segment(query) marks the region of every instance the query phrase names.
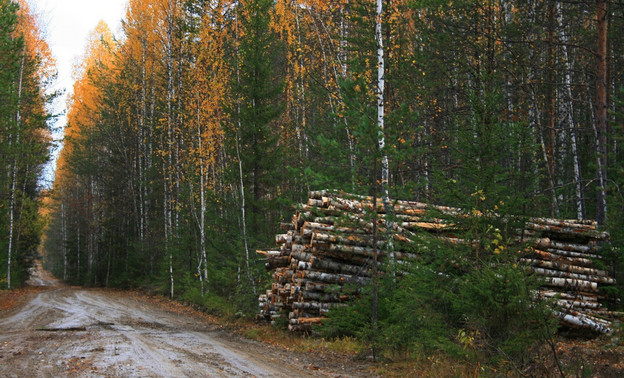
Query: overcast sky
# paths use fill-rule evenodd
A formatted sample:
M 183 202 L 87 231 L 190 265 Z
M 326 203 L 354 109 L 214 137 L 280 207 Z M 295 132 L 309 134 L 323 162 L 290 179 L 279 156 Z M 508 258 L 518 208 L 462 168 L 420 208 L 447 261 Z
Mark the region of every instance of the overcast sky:
M 57 113 L 65 110 L 66 100 L 73 88 L 72 67 L 82 55 L 84 51 L 88 35 L 93 31 L 100 20 L 104 20 L 116 36 L 120 35 L 121 20 L 124 16 L 128 0 L 27 0 L 31 5 L 33 11 L 39 15 L 45 37 L 57 61 L 57 67 L 59 75 L 57 89 L 64 89 L 67 94 L 58 100 L 55 106 Z M 61 127 L 66 124 L 66 118 L 62 115 L 54 126 Z M 44 181 L 50 181 L 52 166 L 45 173 Z M 60 135 L 55 135 L 55 138 L 60 138 Z

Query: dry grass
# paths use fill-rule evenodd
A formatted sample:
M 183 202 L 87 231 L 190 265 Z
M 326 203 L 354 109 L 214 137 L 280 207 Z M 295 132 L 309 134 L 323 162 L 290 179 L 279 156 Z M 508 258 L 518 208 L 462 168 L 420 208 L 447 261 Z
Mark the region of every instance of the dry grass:
M 354 361 L 359 360 L 366 360 L 371 361 L 370 350 L 363 344 L 357 340 L 349 337 L 333 340 L 327 340 L 322 338 L 301 336 L 269 325 L 248 322 L 240 328 L 241 334 L 247 338 L 279 346 L 288 350 L 325 355 L 341 356 L 346 359 Z M 491 368 L 483 367 L 479 364 L 475 365 L 441 355 L 423 356 L 402 356 L 383 356 L 373 363 L 374 375 L 393 377 L 467 377 L 497 375 Z

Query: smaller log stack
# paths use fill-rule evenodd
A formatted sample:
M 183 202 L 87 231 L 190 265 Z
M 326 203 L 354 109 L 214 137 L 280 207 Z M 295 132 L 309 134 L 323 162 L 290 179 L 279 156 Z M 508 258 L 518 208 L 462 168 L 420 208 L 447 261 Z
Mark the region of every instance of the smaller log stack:
M 330 309 L 345 305 L 346 301 L 358 296 L 359 289 L 369 281 L 376 251 L 384 248 L 384 238 L 374 239 L 373 234 L 373 222 L 370 218 L 373 209 L 372 198 L 329 191 L 312 191 L 306 203 L 299 206 L 290 223 L 281 223 L 281 229 L 285 232 L 274 237 L 279 249 L 256 252 L 267 258 L 266 269 L 273 272 L 272 288 L 259 296 L 259 317 L 274 322 L 288 313 L 288 328 L 292 331 L 310 331 L 312 324 L 319 324 Z M 616 283 L 606 271 L 593 268 L 593 261 L 601 259 L 596 248 L 609 236 L 598 230 L 595 222 L 584 220 L 560 220 L 545 218 L 531 218 L 524 229 L 518 231 L 518 240 L 533 245 L 519 261 L 534 273 L 544 277 L 544 285 L 538 293 L 541 298 L 555 300 L 554 314 L 566 325 L 607 333 L 611 331 L 611 320 L 623 315 L 604 309 L 600 303 L 599 287 Z M 394 254 L 397 263 L 417 259 L 418 255 L 406 250 L 414 251 L 415 232 L 427 231 L 439 238 L 456 243 L 467 243 L 455 237 L 457 230 L 447 222 L 427 215 L 430 210 L 445 214 L 460 215 L 460 209 L 408 201 L 392 201 L 395 222 L 391 222 Z M 385 209 L 380 199 L 376 202 L 378 234 L 385 235 Z M 382 263 L 383 256 L 378 254 L 378 264 Z

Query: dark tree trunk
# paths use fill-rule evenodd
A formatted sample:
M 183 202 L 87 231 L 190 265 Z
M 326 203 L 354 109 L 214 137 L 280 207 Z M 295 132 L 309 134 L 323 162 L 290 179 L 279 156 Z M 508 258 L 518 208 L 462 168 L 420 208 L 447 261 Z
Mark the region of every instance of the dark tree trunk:
M 608 81 L 607 74 L 607 0 L 596 0 L 597 12 L 597 28 L 596 75 L 596 123 L 595 127 L 596 131 L 597 164 L 597 175 L 599 186 L 597 197 L 596 218 L 599 224 L 604 224 L 607 217 L 607 201 L 606 194 L 607 172 L 607 111 L 608 107 L 607 100 L 607 85 Z

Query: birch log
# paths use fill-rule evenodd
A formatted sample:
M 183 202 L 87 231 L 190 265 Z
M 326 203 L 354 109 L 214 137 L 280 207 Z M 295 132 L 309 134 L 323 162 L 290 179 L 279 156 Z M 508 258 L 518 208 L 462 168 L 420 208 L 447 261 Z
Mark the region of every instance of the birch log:
M 458 238 L 461 222 L 453 223 L 440 218 L 440 213 L 466 219 L 469 215 L 460 209 L 411 201 L 390 201 L 391 207 L 385 207 L 383 199 L 377 199 L 373 205 L 373 198 L 326 190 L 310 192 L 308 201 L 298 207 L 289 224 L 280 223 L 280 229 L 286 233 L 276 234 L 275 240 L 280 249 L 257 250 L 267 261 L 267 269 L 273 270 L 273 283 L 270 290 L 258 297 L 259 316 L 272 321 L 289 312 L 289 329 L 293 331 L 310 331 L 312 324 L 316 324 L 333 308 L 347 305 L 344 301 L 358 297 L 359 288 L 369 283 L 375 255 L 389 242 L 382 239 L 373 245 L 372 231 L 374 226 L 383 234 L 390 234 L 392 242 L 398 242 L 393 248 L 395 262 L 399 267 L 427 256 L 430 250 L 420 239 L 423 232 L 452 248 L 456 245 L 477 247 L 482 241 Z M 608 271 L 594 268 L 594 261 L 601 259 L 598 247 L 609 235 L 599 230 L 595 221 L 562 220 L 550 218 L 529 218 L 524 229 L 516 230 L 516 241 L 524 246 L 516 262 L 524 265 L 532 274 L 543 277 L 544 286 L 535 294 L 553 304 L 553 312 L 565 325 L 584 328 L 599 332 L 609 332 L 611 320 L 623 315 L 604 308 L 600 303 L 599 287 L 616 283 Z M 366 214 L 378 211 L 375 226 Z M 393 223 L 387 222 L 387 211 L 394 212 Z M 384 257 L 381 253 L 378 268 L 383 266 Z M 436 272 L 443 277 L 446 272 Z M 388 226 L 393 232 L 386 233 Z

